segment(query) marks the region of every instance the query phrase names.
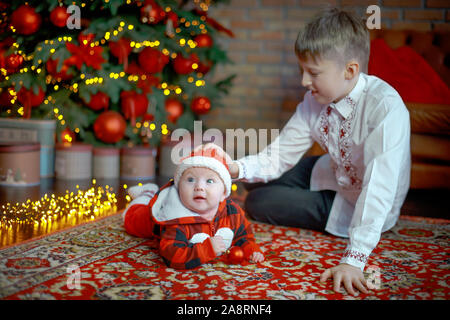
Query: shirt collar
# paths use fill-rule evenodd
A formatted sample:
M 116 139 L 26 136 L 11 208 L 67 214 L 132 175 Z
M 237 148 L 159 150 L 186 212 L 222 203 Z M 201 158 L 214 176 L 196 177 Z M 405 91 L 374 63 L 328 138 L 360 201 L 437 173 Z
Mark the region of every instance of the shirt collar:
M 351 113 L 355 107 L 361 96 L 364 90 L 366 81 L 364 74 L 360 72 L 359 78 L 355 86 L 349 94 L 345 97 L 336 103 L 332 103 L 329 105 L 333 107 L 346 119 Z

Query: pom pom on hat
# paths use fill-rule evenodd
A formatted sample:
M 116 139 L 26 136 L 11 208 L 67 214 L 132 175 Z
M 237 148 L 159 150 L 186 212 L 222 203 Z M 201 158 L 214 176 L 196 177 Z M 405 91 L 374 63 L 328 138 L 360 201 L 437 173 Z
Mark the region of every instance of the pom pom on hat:
M 178 184 L 183 173 L 186 170 L 193 167 L 198 167 L 207 168 L 217 173 L 222 180 L 224 184 L 227 198 L 231 193 L 231 189 L 232 181 L 228 166 L 224 158 L 218 156 L 215 149 L 203 149 L 191 153 L 191 155 L 181 160 L 181 163 L 177 167 L 175 171 L 174 178 L 174 184 L 178 189 Z

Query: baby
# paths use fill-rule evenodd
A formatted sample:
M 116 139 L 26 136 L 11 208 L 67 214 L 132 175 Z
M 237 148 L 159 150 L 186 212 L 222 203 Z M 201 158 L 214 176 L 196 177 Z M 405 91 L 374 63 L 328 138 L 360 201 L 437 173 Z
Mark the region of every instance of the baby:
M 159 240 L 160 253 L 164 261 L 168 266 L 179 269 L 190 269 L 212 260 L 225 252 L 232 246 L 238 246 L 242 248 L 245 258 L 253 262 L 264 262 L 264 256 L 255 241 L 251 226 L 245 217 L 245 213 L 238 205 L 228 198 L 231 192 L 231 177 L 224 159 L 217 157 L 215 149 L 194 152 L 177 166 L 174 178 L 159 190 L 155 184 L 131 187 L 128 192 L 133 199 L 123 214 L 125 230 L 130 234 L 141 237 L 149 237 L 156 236 Z

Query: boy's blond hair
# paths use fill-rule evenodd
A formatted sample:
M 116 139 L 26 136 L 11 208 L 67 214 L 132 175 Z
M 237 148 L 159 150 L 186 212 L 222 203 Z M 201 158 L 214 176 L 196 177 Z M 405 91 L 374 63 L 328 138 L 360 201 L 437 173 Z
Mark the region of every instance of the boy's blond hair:
M 299 59 L 305 60 L 311 58 L 315 60 L 316 58 L 329 59 L 336 61 L 343 66 L 351 59 L 356 59 L 359 63 L 361 71 L 366 71 L 368 63 L 370 51 L 370 36 L 364 20 L 354 14 L 335 8 L 331 8 L 323 11 L 314 19 L 305 26 L 299 33 L 295 45 L 295 52 Z

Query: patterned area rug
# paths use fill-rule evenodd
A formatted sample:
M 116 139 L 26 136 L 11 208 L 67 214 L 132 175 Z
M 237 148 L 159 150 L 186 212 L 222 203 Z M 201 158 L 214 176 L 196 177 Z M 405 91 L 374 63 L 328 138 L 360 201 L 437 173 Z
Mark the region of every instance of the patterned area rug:
M 278 227 L 258 223 L 254 224 L 256 239 L 265 252 L 266 261 L 260 264 L 228 265 L 224 256 L 191 271 L 179 271 L 166 267 L 157 252 L 157 243 L 153 240 L 135 238 L 124 232 L 120 213 L 91 223 L 78 226 L 34 240 L 0 250 L 0 298 L 5 299 L 227 299 L 424 299 L 450 299 L 450 248 L 449 244 L 450 221 L 403 216 L 392 230 L 382 235 L 382 239 L 369 260 L 365 275 L 370 281 L 372 289 L 369 295 L 348 296 L 344 289 L 338 293 L 332 292 L 332 283 L 321 284 L 318 280 L 323 270 L 337 264 L 346 245 L 346 240 L 318 232 L 293 228 Z

